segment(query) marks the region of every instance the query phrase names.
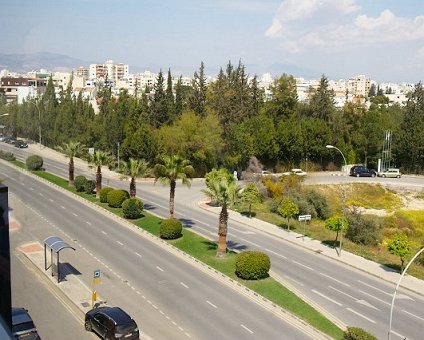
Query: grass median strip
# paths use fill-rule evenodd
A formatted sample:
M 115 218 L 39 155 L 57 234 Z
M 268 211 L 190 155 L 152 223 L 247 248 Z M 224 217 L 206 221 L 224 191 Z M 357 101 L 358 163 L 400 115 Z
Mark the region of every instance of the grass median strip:
M 236 253 L 229 251 L 225 260 L 217 259 L 216 254 L 217 244 L 187 229 L 183 229 L 183 237 L 169 242 L 176 247 L 222 273 L 239 282 L 250 289 L 265 297 L 272 302 L 290 312 L 322 332 L 336 339 L 342 339 L 343 335 L 343 331 L 324 316 L 274 279 L 271 277 L 261 280 L 255 281 L 248 281 L 240 279 L 234 273 Z M 33 173 L 39 176 L 96 204 L 122 217 L 122 209 L 116 208 L 110 208 L 106 203 L 100 203 L 98 199 L 94 195 L 81 192 L 76 192 L 74 187 L 69 187 L 67 180 L 47 172 L 43 171 L 34 171 Z M 146 212 L 144 212 L 141 218 L 134 220 L 129 220 L 137 226 L 159 237 L 160 225 L 161 219 Z

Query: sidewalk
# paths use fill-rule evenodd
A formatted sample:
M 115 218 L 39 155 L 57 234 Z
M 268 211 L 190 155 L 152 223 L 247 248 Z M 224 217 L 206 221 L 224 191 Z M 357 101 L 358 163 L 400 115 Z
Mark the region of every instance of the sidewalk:
M 327 257 L 345 264 L 394 284 L 396 285 L 401 275 L 392 269 L 354 254 L 342 250 L 341 256 L 338 255 L 336 250 L 324 245 L 319 240 L 315 240 L 293 231 L 287 231 L 273 224 L 254 218 L 250 218 L 230 209 L 229 212 L 229 220 L 238 222 L 268 234 L 285 240 L 310 251 L 322 254 Z M 420 295 L 424 295 L 424 281 L 406 274 L 403 278 L 400 286 Z M 199 206 L 218 215 L 221 209 L 220 207 L 213 207 L 205 202 L 200 202 Z

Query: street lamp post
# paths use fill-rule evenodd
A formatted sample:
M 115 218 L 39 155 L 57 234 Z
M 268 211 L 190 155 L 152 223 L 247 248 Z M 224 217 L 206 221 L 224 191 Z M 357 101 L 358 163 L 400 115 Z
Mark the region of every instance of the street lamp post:
M 340 236 L 339 252 L 338 254 L 339 258 L 341 256 L 342 248 L 343 237 L 344 221 L 345 217 L 346 199 L 346 189 L 343 185 L 342 196 L 342 207 L 343 219 L 341 223 L 342 224 Z M 331 149 L 335 149 L 342 155 L 344 162 L 344 169 L 346 172 L 347 168 L 347 164 L 346 159 L 344 155 L 340 149 L 335 146 L 331 145 L 326 145 L 326 148 Z M 347 176 L 346 179 L 347 181 Z
M 390 340 L 391 331 L 392 323 L 392 319 L 394 303 L 396 296 L 397 291 L 399 287 L 400 283 L 407 271 L 410 266 L 417 257 L 424 251 L 424 247 L 419 250 L 409 262 L 403 271 L 395 288 L 394 294 L 393 295 L 390 310 L 389 325 L 388 336 L 388 340 Z

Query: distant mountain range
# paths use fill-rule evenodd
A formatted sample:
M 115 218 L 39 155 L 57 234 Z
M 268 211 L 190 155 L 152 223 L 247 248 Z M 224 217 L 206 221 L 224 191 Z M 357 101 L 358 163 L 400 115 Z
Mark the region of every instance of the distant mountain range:
M 40 52 L 29 54 L 0 54 L 0 69 L 7 69 L 13 72 L 26 72 L 43 69 L 50 71 L 70 71 L 80 66 L 88 67 L 91 63 L 100 63 L 97 61 L 88 61 L 60 54 L 47 52 Z M 314 78 L 318 78 L 322 75 L 314 70 L 287 64 L 277 64 L 269 65 L 268 70 L 261 70 L 254 64 L 246 64 L 246 72 L 251 75 L 257 74 L 259 76 L 264 73 L 268 72 L 275 76 L 285 73 L 290 74 L 296 77 Z M 156 64 L 150 64 L 143 67 L 135 65 L 130 65 L 130 73 L 142 72 L 146 70 L 157 72 L 161 69 L 161 66 Z M 173 67 L 173 72 L 191 75 L 198 69 L 198 65 L 193 65 L 192 70 L 182 66 L 180 67 L 177 66 Z M 220 69 L 206 64 L 206 72 L 214 77 Z M 161 70 L 168 69 L 166 67 Z
M 92 62 L 70 57 L 65 55 L 47 52 L 39 52 L 41 53 L 23 54 L 0 54 L 0 69 L 7 69 L 16 72 L 25 72 L 42 69 L 46 69 L 50 71 L 69 71 L 78 67 L 83 66 L 87 67 Z

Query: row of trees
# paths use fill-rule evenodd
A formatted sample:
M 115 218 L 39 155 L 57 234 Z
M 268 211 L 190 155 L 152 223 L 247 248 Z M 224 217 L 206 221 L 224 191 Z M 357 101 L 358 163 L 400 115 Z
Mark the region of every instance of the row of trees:
M 337 108 L 334 103 L 334 94 L 326 77 L 322 76 L 317 89 L 311 88 L 308 102 L 300 102 L 297 97 L 295 80 L 292 76 L 284 74 L 275 80 L 271 87 L 272 97 L 265 99 L 263 90 L 259 88 L 256 77 L 250 78 L 240 61 L 236 67 L 229 62 L 225 69 L 221 69 L 214 81 L 207 83 L 203 63 L 194 74 L 192 86 L 182 86 L 181 77 L 174 88 L 170 69 L 165 77 L 160 71 L 153 89 L 137 89 L 137 96 L 130 96 L 125 90 L 115 99 L 109 87 L 103 86 L 98 89 L 99 114 L 95 114 L 89 102 L 80 95 L 73 97 L 70 85 L 56 97 L 52 79 L 49 79 L 45 93 L 39 98 L 29 99 L 21 104 L 0 102 L 0 112 L 10 113 L 1 119 L 11 134 L 38 140 L 42 131 L 42 143 L 51 147 L 72 141 L 116 154 L 119 142 L 122 159 L 144 159 L 154 165 L 164 155 L 177 154 L 191 162 L 198 175 L 203 175 L 210 170 L 219 166 L 242 170 L 251 156 L 255 156 L 269 168 L 281 169 L 297 166 L 325 168 L 334 161 L 338 165 L 342 164 L 338 156 L 325 148 L 326 144 L 337 145 L 347 157 L 349 163 L 367 163 L 372 167 L 380 156 L 386 130 L 393 131 L 392 162 L 407 172 L 421 173 L 424 168 L 424 92 L 421 83 L 417 84 L 404 107 L 397 105 L 388 106 L 387 97 L 378 92 L 371 99 L 371 107 L 347 102 L 343 108 Z

